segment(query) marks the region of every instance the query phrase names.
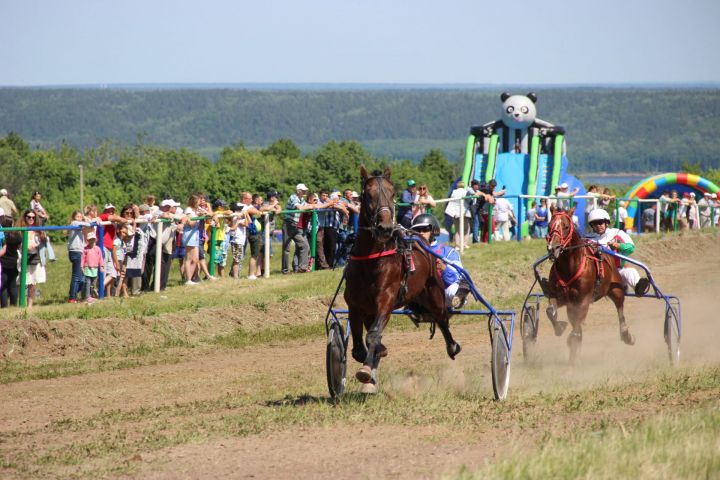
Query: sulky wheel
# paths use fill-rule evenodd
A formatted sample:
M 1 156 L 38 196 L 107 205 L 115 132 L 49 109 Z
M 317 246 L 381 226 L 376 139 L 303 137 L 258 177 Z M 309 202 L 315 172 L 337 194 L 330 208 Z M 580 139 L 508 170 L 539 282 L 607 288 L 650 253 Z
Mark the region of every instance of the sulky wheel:
M 667 344 L 670 361 L 673 366 L 678 366 L 680 361 L 680 334 L 679 311 L 678 307 L 675 305 L 671 305 L 666 309 L 664 329 L 664 336 L 666 344 Z
M 523 309 L 521 327 L 521 332 L 523 344 L 523 357 L 526 361 L 530 361 L 534 359 L 534 354 L 536 345 L 537 333 L 537 308 L 535 307 L 525 306 Z
M 509 372 L 510 368 L 508 350 L 507 344 L 504 333 L 500 325 L 494 323 L 491 327 L 492 356 L 491 361 L 493 388 L 496 400 L 504 400 L 507 395 L 509 384 Z
M 336 323 L 332 323 L 330 327 L 327 339 L 326 354 L 326 364 L 327 380 L 330 396 L 334 399 L 338 399 L 343 395 L 346 384 L 346 366 L 347 368 L 346 346 L 343 339 L 342 329 L 340 325 Z

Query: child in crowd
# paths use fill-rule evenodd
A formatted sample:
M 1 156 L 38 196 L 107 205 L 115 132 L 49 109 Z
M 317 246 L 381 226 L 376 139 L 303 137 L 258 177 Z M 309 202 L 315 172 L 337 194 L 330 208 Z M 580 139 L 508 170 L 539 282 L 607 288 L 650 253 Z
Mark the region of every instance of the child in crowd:
M 85 298 L 88 303 L 93 303 L 96 301 L 92 294 L 93 287 L 98 277 L 98 271 L 102 271 L 104 267 L 104 262 L 100 248 L 96 243 L 96 236 L 95 232 L 89 232 L 86 237 L 87 242 L 83 250 L 81 263 L 85 282 Z
M 94 225 L 86 221 L 82 212 L 77 210 L 72 213 L 70 225 L 74 227 L 81 227 L 81 229 L 70 230 L 67 248 L 68 250 L 68 256 L 72 266 L 71 280 L 68 298 L 68 303 L 76 303 L 78 293 L 81 293 L 82 288 L 84 281 L 84 275 L 82 265 L 82 259 L 85 246 L 85 237 L 84 230 L 87 229 L 95 235 L 94 230 Z
M 245 207 L 241 202 L 232 203 L 232 210 L 233 212 L 229 229 L 229 238 L 233 260 L 231 267 L 230 276 L 233 278 L 239 279 L 240 274 L 244 257 L 244 247 L 247 237 L 247 226 L 250 220 L 248 215 L 245 211 Z

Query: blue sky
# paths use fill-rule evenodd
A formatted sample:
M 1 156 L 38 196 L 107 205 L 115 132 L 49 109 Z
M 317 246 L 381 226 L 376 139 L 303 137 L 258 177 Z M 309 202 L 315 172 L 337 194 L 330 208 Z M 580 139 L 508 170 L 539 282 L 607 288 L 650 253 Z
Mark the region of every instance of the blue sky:
M 720 82 L 720 0 L 603 0 L 558 0 L 541 3 L 527 1 L 403 0 L 171 0 L 0 0 L 0 59 L 0 85 L 110 84 L 115 83 L 236 83 L 257 82 L 288 83 L 404 83 L 567 84 Z

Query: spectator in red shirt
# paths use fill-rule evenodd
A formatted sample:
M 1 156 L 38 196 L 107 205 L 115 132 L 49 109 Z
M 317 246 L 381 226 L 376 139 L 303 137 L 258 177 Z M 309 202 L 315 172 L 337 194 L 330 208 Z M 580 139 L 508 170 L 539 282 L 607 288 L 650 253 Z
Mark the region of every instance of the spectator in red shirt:
M 116 215 L 116 209 L 113 204 L 109 203 L 104 206 L 103 213 L 99 215 L 99 219 L 103 222 L 115 222 L 108 225 L 104 225 L 104 234 L 102 239 L 105 265 L 104 266 L 104 283 L 106 291 L 110 285 L 118 276 L 119 266 L 116 254 L 114 242 L 116 235 L 116 227 L 114 223 L 126 224 L 128 220 L 120 216 Z

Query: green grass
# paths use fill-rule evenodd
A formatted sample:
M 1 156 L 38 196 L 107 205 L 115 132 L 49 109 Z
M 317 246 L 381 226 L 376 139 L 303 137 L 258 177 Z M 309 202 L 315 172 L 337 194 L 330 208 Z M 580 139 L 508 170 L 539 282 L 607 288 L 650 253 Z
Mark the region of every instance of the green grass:
M 692 411 L 665 412 L 639 421 L 625 422 L 619 420 L 606 422 L 596 430 L 577 432 L 566 437 L 547 439 L 539 444 L 536 449 L 516 450 L 512 458 L 474 474 L 460 474 L 457 479 L 521 479 L 542 478 L 565 479 L 612 479 L 625 478 L 654 480 L 663 479 L 711 479 L 720 477 L 720 411 L 716 401 Z

